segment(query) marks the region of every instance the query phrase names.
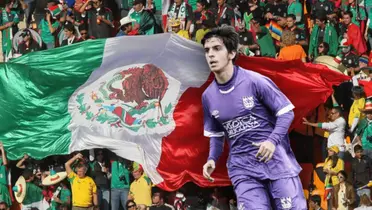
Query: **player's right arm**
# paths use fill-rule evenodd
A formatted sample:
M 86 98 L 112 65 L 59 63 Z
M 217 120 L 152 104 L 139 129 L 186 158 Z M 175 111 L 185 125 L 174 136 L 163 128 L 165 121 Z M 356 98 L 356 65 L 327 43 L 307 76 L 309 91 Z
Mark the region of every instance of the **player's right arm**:
M 207 162 L 203 167 L 203 176 L 210 181 L 214 181 L 214 180 L 211 176 L 215 168 L 215 164 L 221 155 L 223 151 L 224 141 L 224 133 L 222 128 L 221 130 L 221 125 L 219 125 L 219 123 L 212 115 L 212 111 L 209 109 L 207 100 L 203 94 L 202 100 L 204 115 L 204 136 L 209 137 L 210 139 L 210 147 L 209 156 Z M 218 116 L 218 113 L 215 113 L 215 117 Z

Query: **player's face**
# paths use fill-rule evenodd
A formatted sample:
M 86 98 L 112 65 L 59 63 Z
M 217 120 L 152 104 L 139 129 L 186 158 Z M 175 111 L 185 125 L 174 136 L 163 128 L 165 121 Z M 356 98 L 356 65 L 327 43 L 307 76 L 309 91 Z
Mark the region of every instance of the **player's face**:
M 213 37 L 205 41 L 204 47 L 206 59 L 210 68 L 212 72 L 216 73 L 220 73 L 224 70 L 226 66 L 230 64 L 235 56 L 235 53 L 229 53 L 223 42 L 220 38 L 214 37 Z

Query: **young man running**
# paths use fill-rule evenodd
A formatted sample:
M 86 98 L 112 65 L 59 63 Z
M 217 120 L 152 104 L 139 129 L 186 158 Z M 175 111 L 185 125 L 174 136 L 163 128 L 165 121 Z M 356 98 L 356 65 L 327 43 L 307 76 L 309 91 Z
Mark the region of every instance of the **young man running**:
M 216 78 L 203 94 L 202 99 L 204 111 L 204 135 L 210 138 L 210 152 L 208 160 L 203 169 L 203 176 L 213 182 L 211 175 L 215 168 L 216 163 L 223 150 L 224 138 L 228 139 L 230 150 L 229 158 L 227 164 L 228 172 L 238 199 L 238 210 L 245 210 L 253 209 L 257 210 L 280 209 L 303 210 L 307 209 L 302 187 L 298 174 L 301 170 L 291 149 L 287 133 L 294 116 L 292 103 L 288 99 L 269 78 L 254 72 L 234 66 L 239 40 L 239 36 L 232 27 L 223 27 L 214 29 L 206 34 L 202 42 L 205 49 L 205 56 L 211 70 Z

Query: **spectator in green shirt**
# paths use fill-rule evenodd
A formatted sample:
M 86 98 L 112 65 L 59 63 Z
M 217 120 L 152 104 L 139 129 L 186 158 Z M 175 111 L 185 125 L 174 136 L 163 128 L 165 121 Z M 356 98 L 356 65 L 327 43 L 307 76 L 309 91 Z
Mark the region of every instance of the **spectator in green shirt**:
M 258 42 L 260 52 L 259 54 L 264 57 L 270 57 L 274 58 L 276 54 L 276 49 L 271 35 L 268 29 L 264 26 L 260 26 L 259 22 L 260 23 L 259 19 L 255 18 L 254 17 L 251 21 L 253 28 L 256 34 L 257 44 Z
M 53 18 L 50 12 L 48 11 L 47 11 L 45 16 L 46 17 L 42 19 L 38 27 L 39 29 L 39 33 L 42 39 L 45 44 L 47 49 L 51 49 L 55 47 L 55 43 L 56 37 L 58 33 L 58 29 L 60 28 L 59 16 Z
M 6 204 L 9 208 L 12 204 L 11 198 L 8 189 L 8 178 L 7 174 L 8 174 L 6 167 L 7 167 L 8 163 L 5 151 L 2 142 L 0 142 L 0 150 L 1 154 L 0 163 L 0 200 L 6 203 Z
M 60 183 L 61 190 L 58 196 L 53 197 L 50 208 L 47 210 L 56 210 L 60 209 L 60 207 L 64 206 L 69 208 L 71 205 L 71 192 L 68 188 L 67 180 L 65 180 Z
M 291 14 L 295 15 L 296 19 L 296 26 L 299 28 L 304 29 L 304 24 L 303 11 L 303 7 L 301 3 L 296 0 L 290 0 L 288 1 L 289 5 L 287 11 L 289 16 Z
M 367 157 L 372 158 L 372 109 L 372 99 L 367 97 L 366 101 L 365 108 L 366 109 L 362 110 L 366 116 L 366 118 L 365 118 L 359 122 L 356 132 L 357 137 L 359 141 L 362 145 L 364 151 L 364 155 L 369 156 Z
M 8 61 L 12 56 L 12 41 L 13 37 L 18 30 L 17 24 L 19 23 L 19 14 L 15 11 L 12 10 L 14 2 L 14 0 L 7 0 L 6 3 L 5 8 L 0 8 L 1 15 L 0 20 L 0 30 L 2 33 L 2 45 L 4 61 Z
M 125 207 L 127 201 L 130 184 L 129 172 L 128 167 L 130 165 L 129 162 L 120 157 L 116 156 L 114 161 L 112 162 L 111 169 L 111 210 L 118 210 L 120 206 L 120 202 L 123 207 Z

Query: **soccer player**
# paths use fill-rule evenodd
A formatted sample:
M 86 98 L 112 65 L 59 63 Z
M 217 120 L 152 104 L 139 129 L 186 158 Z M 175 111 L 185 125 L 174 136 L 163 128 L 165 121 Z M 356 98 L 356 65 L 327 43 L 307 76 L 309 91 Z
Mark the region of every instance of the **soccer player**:
M 203 176 L 213 182 L 211 175 L 215 168 L 216 163 L 223 150 L 224 138 L 228 139 L 230 150 L 229 158 L 227 163 L 228 173 L 233 184 L 238 201 L 238 209 L 246 210 L 251 209 L 259 210 L 280 209 L 303 210 L 307 209 L 302 187 L 298 174 L 301 170 L 290 147 L 287 133 L 295 114 L 292 110 L 294 107 L 288 99 L 271 80 L 264 76 L 234 65 L 237 54 L 239 36 L 232 27 L 221 27 L 212 30 L 205 35 L 202 41 L 205 51 L 206 59 L 211 70 L 215 74 L 215 79 L 205 91 L 202 97 L 204 112 L 204 134 L 210 138 L 210 154 L 207 162 L 203 167 Z

